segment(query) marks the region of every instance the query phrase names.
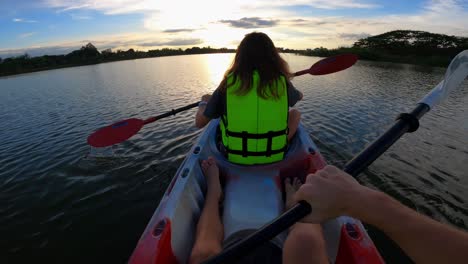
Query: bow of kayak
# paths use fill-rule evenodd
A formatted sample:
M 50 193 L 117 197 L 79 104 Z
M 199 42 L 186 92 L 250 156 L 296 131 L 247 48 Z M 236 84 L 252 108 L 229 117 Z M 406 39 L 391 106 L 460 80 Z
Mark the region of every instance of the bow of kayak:
M 204 204 L 204 196 L 206 192 L 206 182 L 200 166 L 200 161 L 212 155 L 216 160 L 222 175 L 225 179 L 224 194 L 224 208 L 222 218 L 224 229 L 224 242 L 248 231 L 257 229 L 280 215 L 284 210 L 284 193 L 282 183 L 285 177 L 299 177 L 303 179 L 308 174 L 324 167 L 326 163 L 319 150 L 303 127 L 299 126 L 297 133 L 290 145 L 284 160 L 276 163 L 265 165 L 244 166 L 229 163 L 217 148 L 216 134 L 219 120 L 213 120 L 207 126 L 180 166 L 167 189 L 128 262 L 132 264 L 141 263 L 187 263 L 194 242 L 196 226 Z M 345 216 L 329 220 L 322 224 L 323 231 L 327 247 L 327 253 L 331 263 L 383 263 L 381 256 L 359 220 Z M 287 232 L 273 238 L 272 242 L 282 248 Z

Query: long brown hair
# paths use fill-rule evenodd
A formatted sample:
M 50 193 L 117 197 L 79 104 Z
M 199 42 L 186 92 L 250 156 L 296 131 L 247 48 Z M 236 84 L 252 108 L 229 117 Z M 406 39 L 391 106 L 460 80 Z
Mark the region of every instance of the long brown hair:
M 239 45 L 234 59 L 229 69 L 227 70 L 221 83 L 221 90 L 226 93 L 227 85 L 227 79 L 228 75 L 233 74 L 233 82 L 235 83 L 239 77 L 242 85 L 234 92 L 238 95 L 245 95 L 252 89 L 253 71 L 257 70 L 260 76 L 260 82 L 257 89 L 257 94 L 262 98 L 267 99 L 271 97 L 277 100 L 280 96 L 277 83 L 278 78 L 282 75 L 289 79 L 292 75 L 289 70 L 287 62 L 280 56 L 271 39 L 264 33 L 258 32 L 254 32 L 246 35 Z

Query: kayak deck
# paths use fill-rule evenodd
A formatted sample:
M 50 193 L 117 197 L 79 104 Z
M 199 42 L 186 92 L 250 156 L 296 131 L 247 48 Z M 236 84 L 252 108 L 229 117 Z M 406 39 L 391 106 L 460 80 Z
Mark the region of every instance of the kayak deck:
M 194 242 L 196 226 L 204 204 L 204 196 L 206 192 L 206 183 L 200 164 L 201 160 L 213 156 L 216 160 L 222 176 L 225 181 L 222 221 L 224 228 L 224 242 L 239 232 L 257 229 L 280 215 L 284 210 L 284 195 L 282 183 L 286 177 L 299 177 L 303 180 L 308 173 L 316 171 L 326 165 L 325 161 L 310 137 L 301 125 L 290 145 L 284 160 L 273 164 L 249 166 L 230 164 L 217 148 L 216 135 L 219 120 L 213 120 L 207 126 L 180 166 L 164 195 L 130 258 L 129 263 L 187 263 Z M 335 218 L 322 224 L 329 259 L 331 263 L 384 263 L 360 221 L 346 216 Z M 284 232 L 271 241 L 281 248 L 288 233 Z

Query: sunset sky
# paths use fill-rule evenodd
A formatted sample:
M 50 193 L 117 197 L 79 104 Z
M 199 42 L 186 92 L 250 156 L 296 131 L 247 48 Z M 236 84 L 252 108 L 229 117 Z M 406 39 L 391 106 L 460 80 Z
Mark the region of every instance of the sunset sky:
M 452 35 L 468 36 L 468 0 L 290 0 L 286 1 L 268 0 L 96 0 L 0 0 L 0 57 L 6 57 L 27 52 L 33 56 L 47 54 L 65 54 L 91 41 L 100 50 L 108 48 L 117 49 L 135 48 L 139 50 L 158 49 L 166 47 L 183 49 L 194 46 L 203 46 L 235 48 L 245 34 L 254 31 L 261 31 L 270 35 L 277 47 L 293 48 L 297 49 L 323 47 L 331 48 L 350 45 L 360 38 L 397 29 L 421 30 Z

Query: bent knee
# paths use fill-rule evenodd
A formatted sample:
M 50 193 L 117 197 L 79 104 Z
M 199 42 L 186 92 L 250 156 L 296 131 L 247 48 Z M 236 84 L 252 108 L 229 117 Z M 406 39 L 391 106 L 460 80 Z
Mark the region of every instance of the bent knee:
M 222 248 L 218 246 L 208 246 L 203 248 L 199 247 L 194 247 L 191 254 L 189 263 L 192 264 L 197 264 L 202 262 L 215 255 L 219 254 L 222 250 Z
M 290 109 L 289 112 L 290 114 L 296 116 L 296 115 L 299 116 L 301 115 L 301 112 L 299 110 L 292 108 L 294 109 Z
M 290 232 L 289 237 L 294 240 L 300 242 L 298 243 L 304 242 L 309 243 L 312 245 L 319 245 L 324 244 L 324 242 L 323 233 L 320 225 L 316 225 L 306 224 L 311 226 L 301 226 L 298 228 L 293 228 Z
M 289 111 L 289 118 L 295 120 L 300 120 L 301 116 L 300 110 L 299 112 L 297 109 L 292 109 L 290 110 Z

